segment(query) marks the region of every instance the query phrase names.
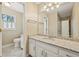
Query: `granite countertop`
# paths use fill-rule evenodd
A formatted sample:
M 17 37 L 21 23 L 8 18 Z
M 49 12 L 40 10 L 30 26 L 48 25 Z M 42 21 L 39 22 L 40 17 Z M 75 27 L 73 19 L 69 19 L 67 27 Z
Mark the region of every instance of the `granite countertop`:
M 50 44 L 51 44 L 61 47 L 69 49 L 74 51 L 79 52 L 79 42 L 76 41 L 66 40 L 63 38 L 51 37 L 50 35 L 50 37 L 46 35 L 33 35 L 28 37 L 39 41 L 40 41 Z

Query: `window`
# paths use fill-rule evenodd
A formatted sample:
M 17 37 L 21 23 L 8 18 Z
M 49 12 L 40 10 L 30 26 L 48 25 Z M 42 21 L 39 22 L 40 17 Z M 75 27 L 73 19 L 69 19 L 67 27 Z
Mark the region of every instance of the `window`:
M 14 16 L 10 16 L 5 14 L 2 14 L 3 26 L 4 29 L 15 29 L 15 17 Z

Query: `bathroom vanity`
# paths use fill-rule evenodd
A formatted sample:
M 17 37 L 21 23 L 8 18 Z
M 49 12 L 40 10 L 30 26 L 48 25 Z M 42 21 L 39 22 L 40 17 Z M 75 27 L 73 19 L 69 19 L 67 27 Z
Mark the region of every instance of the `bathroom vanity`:
M 47 36 L 39 35 L 35 35 L 33 36 L 29 36 L 29 55 L 33 56 L 34 57 L 79 57 L 79 42 L 74 41 L 66 40 L 62 38 L 51 37 Z

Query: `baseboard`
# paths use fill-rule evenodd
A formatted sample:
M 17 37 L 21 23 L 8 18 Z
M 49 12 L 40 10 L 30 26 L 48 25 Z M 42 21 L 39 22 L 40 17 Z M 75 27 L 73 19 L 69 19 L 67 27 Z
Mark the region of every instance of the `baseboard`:
M 4 48 L 14 45 L 14 43 L 10 43 L 10 44 L 3 45 L 2 48 Z

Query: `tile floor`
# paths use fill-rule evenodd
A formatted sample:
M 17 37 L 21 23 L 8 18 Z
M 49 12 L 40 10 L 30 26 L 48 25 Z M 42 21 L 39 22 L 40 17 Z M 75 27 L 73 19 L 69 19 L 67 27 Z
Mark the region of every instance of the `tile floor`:
M 16 48 L 13 46 L 8 46 L 10 47 L 3 48 L 3 57 L 23 57 L 23 52 L 21 48 Z

